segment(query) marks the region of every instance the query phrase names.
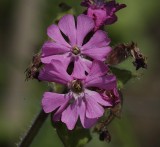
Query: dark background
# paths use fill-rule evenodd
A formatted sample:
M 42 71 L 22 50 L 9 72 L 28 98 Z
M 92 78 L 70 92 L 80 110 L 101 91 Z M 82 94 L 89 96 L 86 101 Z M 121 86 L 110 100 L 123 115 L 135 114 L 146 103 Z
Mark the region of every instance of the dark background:
M 60 12 L 58 5 L 61 2 L 65 2 L 75 8 L 75 13 L 78 14 L 82 12 L 82 7 L 79 6 L 80 0 L 14 0 L 1 0 L 0 3 L 0 147 L 10 147 L 15 146 L 20 139 L 22 135 L 29 126 L 39 110 L 40 110 L 40 103 L 43 92 L 48 89 L 47 85 L 34 81 L 25 82 L 25 77 L 24 72 L 32 59 L 32 55 L 40 49 L 43 43 L 47 38 L 46 29 Z M 107 29 L 113 45 L 122 42 L 126 43 L 127 42 L 133 41 L 137 42 L 140 48 L 148 58 L 148 70 L 139 70 L 140 77 L 132 79 L 123 89 L 124 101 L 122 117 L 119 121 L 117 118 L 109 128 L 110 132 L 112 135 L 112 142 L 108 144 L 99 141 L 97 135 L 93 133 L 93 140 L 86 147 L 106 147 L 156 147 L 160 146 L 160 93 L 160 68 L 159 64 L 160 58 L 160 47 L 159 43 L 160 35 L 160 0 L 154 0 L 150 1 L 142 0 L 117 0 L 117 2 L 127 4 L 127 8 L 117 12 L 119 20 L 111 26 L 105 27 Z M 62 147 L 62 144 L 51 126 L 50 119 L 48 119 L 35 139 L 31 147 L 41 147 L 45 146 L 49 147 L 54 146 Z M 126 68 L 133 71 L 133 73 L 137 74 L 131 63 L 132 60 L 128 60 L 120 65 L 121 68 Z

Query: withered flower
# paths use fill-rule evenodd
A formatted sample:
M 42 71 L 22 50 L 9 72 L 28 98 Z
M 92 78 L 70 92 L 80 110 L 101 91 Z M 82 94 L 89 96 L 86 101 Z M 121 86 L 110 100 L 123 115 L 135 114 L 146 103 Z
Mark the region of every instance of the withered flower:
M 137 71 L 140 68 L 147 68 L 147 57 L 142 54 L 136 43 L 132 42 L 127 44 L 123 43 L 119 44 L 113 47 L 113 50 L 112 50 L 107 58 L 106 63 L 107 63 L 111 65 L 116 65 L 122 62 L 128 58 L 128 57 L 132 57 L 134 59 L 133 64 L 136 68 Z
M 32 62 L 31 63 L 25 71 L 26 75 L 26 79 L 24 80 L 28 81 L 30 79 L 38 79 L 39 71 L 39 70 L 42 65 L 41 58 L 40 60 L 41 56 L 41 53 L 38 53 L 34 55 L 32 59 Z

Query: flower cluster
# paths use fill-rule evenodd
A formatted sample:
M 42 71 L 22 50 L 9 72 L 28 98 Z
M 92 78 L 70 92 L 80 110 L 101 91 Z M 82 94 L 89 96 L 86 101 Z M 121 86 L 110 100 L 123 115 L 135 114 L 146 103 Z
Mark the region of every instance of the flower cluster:
M 53 121 L 61 121 L 66 124 L 67 128 L 70 130 L 74 129 L 76 123 L 80 118 L 81 123 L 84 128 L 90 128 L 97 122 L 99 118 L 103 116 L 105 109 L 115 106 L 120 100 L 117 88 L 117 81 L 115 76 L 111 72 L 108 66 L 104 62 L 112 49 L 109 45 L 111 41 L 108 36 L 106 32 L 100 29 L 100 28 L 106 24 L 111 24 L 117 20 L 115 12 L 124 7 L 126 5 L 120 5 L 115 3 L 115 1 L 105 2 L 102 0 L 86 0 L 82 2 L 82 5 L 88 7 L 86 14 L 81 14 L 75 19 L 73 15 L 69 14 L 62 17 L 59 21 L 57 25 L 53 24 L 47 29 L 47 35 L 49 36 L 49 40 L 42 45 L 41 62 L 43 63 L 43 67 L 40 72 L 39 76 L 39 80 L 58 83 L 66 86 L 67 91 L 62 94 L 51 92 L 45 92 L 42 99 L 42 107 L 45 112 L 48 113 L 54 112 Z
M 84 0 L 81 4 L 81 5 L 86 7 L 88 8 L 86 12 L 89 17 L 93 18 L 93 19 L 95 22 L 95 28 L 93 29 L 97 30 L 101 28 L 102 26 L 107 25 L 113 24 L 113 23 L 117 21 L 117 16 L 115 14 L 117 11 L 127 6 L 124 4 L 120 4 L 115 2 L 115 0 L 110 1 L 108 2 L 104 2 L 104 0 Z

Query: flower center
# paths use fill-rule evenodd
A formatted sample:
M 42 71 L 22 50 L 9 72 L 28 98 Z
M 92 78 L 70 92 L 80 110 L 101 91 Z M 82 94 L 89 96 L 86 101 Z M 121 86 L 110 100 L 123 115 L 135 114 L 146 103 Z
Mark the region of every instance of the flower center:
M 82 81 L 77 80 L 73 80 L 71 83 L 71 90 L 76 93 L 81 93 L 83 90 L 83 86 L 81 82 Z
M 76 55 L 78 55 L 80 52 L 80 50 L 77 46 L 72 48 L 72 53 Z

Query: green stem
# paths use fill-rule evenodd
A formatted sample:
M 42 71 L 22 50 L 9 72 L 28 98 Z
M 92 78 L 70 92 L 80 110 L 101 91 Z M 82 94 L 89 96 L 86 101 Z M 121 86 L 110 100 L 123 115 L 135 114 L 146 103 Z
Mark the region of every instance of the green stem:
M 65 141 L 64 137 L 62 137 L 62 135 L 60 131 L 59 132 L 57 128 L 56 130 L 57 134 L 60 139 L 61 140 L 63 145 L 65 146 L 63 147 L 68 147 L 68 146 Z
M 33 122 L 31 126 L 26 133 L 19 144 L 18 143 L 18 147 L 29 147 L 35 137 L 38 133 L 43 124 L 47 118 L 48 116 L 48 114 L 47 114 L 42 110 L 41 109 L 39 113 Z

